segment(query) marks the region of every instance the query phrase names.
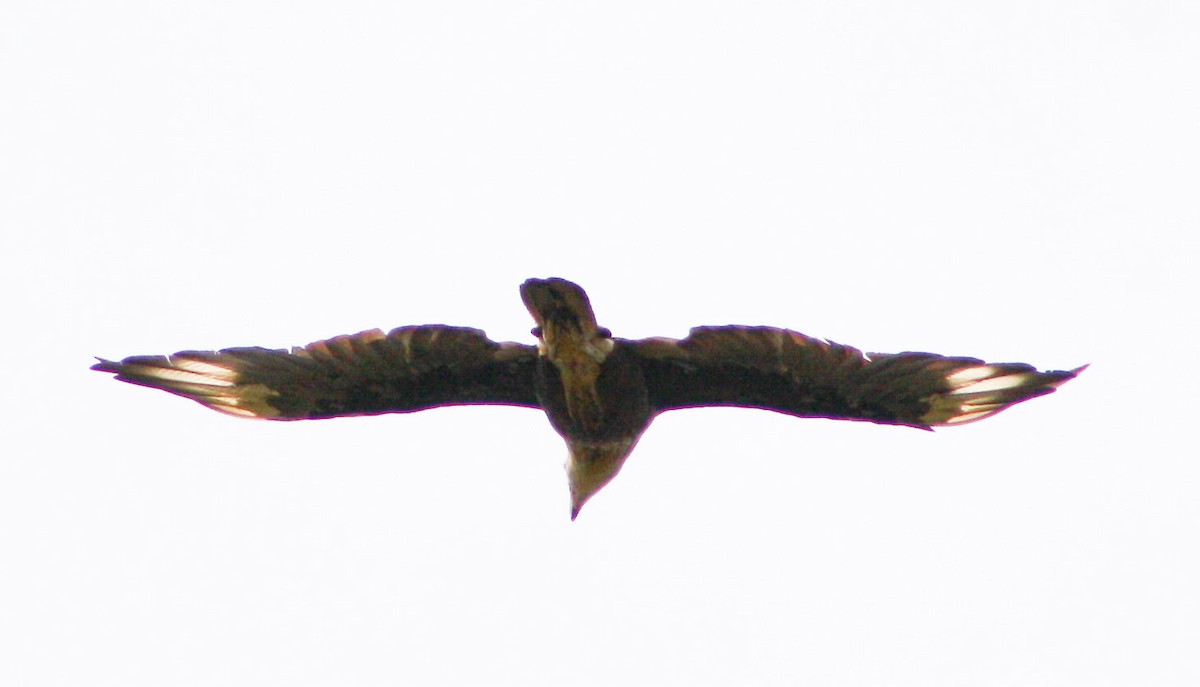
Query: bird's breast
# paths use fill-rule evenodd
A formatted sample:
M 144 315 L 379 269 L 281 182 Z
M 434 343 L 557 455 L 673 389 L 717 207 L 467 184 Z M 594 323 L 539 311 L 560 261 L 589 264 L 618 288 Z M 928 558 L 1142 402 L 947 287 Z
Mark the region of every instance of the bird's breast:
M 633 355 L 618 343 L 605 361 L 586 371 L 564 369 L 543 357 L 538 363 L 538 394 L 551 423 L 558 433 L 568 440 L 609 441 L 635 440 L 645 430 L 652 418 L 645 382 L 640 367 Z

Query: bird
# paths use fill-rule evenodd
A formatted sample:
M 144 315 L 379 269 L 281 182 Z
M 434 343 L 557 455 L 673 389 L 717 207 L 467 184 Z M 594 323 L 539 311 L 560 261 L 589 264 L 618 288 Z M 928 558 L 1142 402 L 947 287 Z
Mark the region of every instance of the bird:
M 287 349 L 236 347 L 213 351 L 183 351 L 167 356 L 139 355 L 116 361 L 99 358 L 91 369 L 112 374 L 120 381 L 167 391 L 232 416 L 283 421 L 414 412 L 443 406 L 500 405 L 541 409 L 568 447 L 566 464 L 572 521 L 584 505 L 616 476 L 653 420 L 664 411 L 713 406 L 758 408 L 797 417 L 859 421 L 924 429 L 965 424 L 988 418 L 1016 404 L 1054 391 L 1086 368 L 1043 371 L 1025 363 L 987 363 L 979 359 L 921 352 L 871 353 L 787 329 L 736 325 L 694 327 L 684 339 L 658 337 L 635 340 L 618 338 L 597 322 L 589 297 L 581 287 L 563 278 L 526 279 L 519 292 L 536 325 L 531 331 L 537 345 L 493 341 L 480 329 L 439 324 L 368 330 Z

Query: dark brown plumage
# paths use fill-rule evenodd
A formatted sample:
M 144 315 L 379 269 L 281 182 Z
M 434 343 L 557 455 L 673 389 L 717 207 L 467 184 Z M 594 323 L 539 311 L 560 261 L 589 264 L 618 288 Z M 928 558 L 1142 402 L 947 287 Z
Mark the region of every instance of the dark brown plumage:
M 553 427 L 567 442 L 573 519 L 584 503 L 615 476 L 656 414 L 670 410 L 708 406 L 735 406 L 766 409 L 795 416 L 865 421 L 923 428 L 967 423 L 989 417 L 1015 404 L 1053 391 L 1083 370 L 1041 372 L 1023 363 L 989 364 L 977 359 L 921 353 L 872 354 L 779 328 L 734 326 L 694 328 L 684 340 L 654 338 L 634 341 L 615 338 L 597 324 L 586 294 L 576 285 L 563 279 L 527 280 L 520 295 L 536 322 L 537 346 L 490 341 L 480 330 L 440 325 L 402 327 L 385 334 L 377 329 L 285 350 L 233 348 L 216 351 L 185 351 L 169 356 L 133 356 L 118 362 L 101 359 L 92 369 L 116 374 L 118 380 L 168 391 L 232 415 L 273 420 L 292 420 L 410 412 L 448 405 L 483 404 L 519 406 L 544 409 Z

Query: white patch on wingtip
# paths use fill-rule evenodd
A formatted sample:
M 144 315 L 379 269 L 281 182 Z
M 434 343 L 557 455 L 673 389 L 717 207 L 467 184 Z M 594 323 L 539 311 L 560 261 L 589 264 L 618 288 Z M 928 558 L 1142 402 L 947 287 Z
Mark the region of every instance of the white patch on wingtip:
M 224 403 L 211 403 L 210 407 L 220 412 L 239 417 L 250 418 L 257 418 L 262 416 L 252 410 Z
M 153 378 L 176 383 L 228 387 L 233 386 L 234 382 L 225 375 L 219 377 L 204 373 L 176 367 L 171 368 L 152 366 L 130 365 L 131 371 L 149 378 Z
M 965 412 L 954 416 L 945 421 L 945 425 L 950 425 L 961 424 L 985 418 L 997 411 L 994 407 L 989 409 L 977 410 L 970 412 Z
M 947 381 L 953 385 L 962 386 L 987 378 L 996 372 L 995 367 L 988 365 L 981 365 L 979 366 L 969 367 L 958 371 L 948 376 Z
M 950 393 L 955 395 L 971 393 L 972 394 L 1011 389 L 1025 384 L 1031 377 L 1030 373 L 1015 373 L 987 379 L 967 384 L 954 390 Z
M 236 372 L 228 367 L 202 361 L 186 359 L 171 359 L 171 363 L 176 369 L 188 371 L 222 380 L 232 380 L 238 376 Z
M 270 404 L 269 400 L 280 394 L 263 384 L 243 385 L 235 390 L 222 389 L 218 391 L 216 389 L 196 395 L 196 399 L 204 403 L 215 410 L 242 417 L 263 418 L 276 418 L 281 416 L 277 408 Z

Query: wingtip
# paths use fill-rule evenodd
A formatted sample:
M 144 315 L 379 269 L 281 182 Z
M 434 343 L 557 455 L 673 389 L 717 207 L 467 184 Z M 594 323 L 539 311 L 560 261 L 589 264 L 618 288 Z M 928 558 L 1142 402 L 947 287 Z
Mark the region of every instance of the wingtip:
M 120 362 L 113 361 L 98 357 L 96 357 L 97 363 L 94 364 L 88 369 L 96 371 L 110 373 L 117 373 L 120 366 Z
M 1053 390 L 1074 379 L 1091 366 L 1089 363 L 1069 370 L 1059 371 L 1053 371 L 1042 373 L 1046 378 L 1046 387 Z

